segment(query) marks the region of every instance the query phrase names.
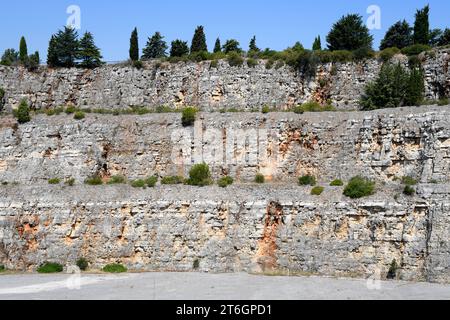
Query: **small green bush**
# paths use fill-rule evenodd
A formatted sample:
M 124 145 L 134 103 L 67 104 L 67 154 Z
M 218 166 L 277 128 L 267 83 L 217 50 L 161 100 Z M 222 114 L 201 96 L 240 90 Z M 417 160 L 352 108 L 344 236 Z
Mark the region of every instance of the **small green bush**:
M 4 265 L 0 265 L 0 273 L 6 271 L 6 269 Z
M 211 185 L 212 183 L 210 171 L 209 166 L 205 163 L 201 163 L 203 164 L 198 164 L 193 166 L 189 173 L 189 178 L 186 182 L 186 184 L 194 186 L 204 186 Z
M 391 279 L 392 280 L 397 278 L 397 271 L 399 268 L 399 267 L 396 260 L 394 259 L 391 264 L 387 275 L 387 279 Z
M 417 185 L 418 181 L 411 177 L 407 176 L 402 178 L 402 184 L 409 186 Z
M 89 262 L 84 258 L 79 258 L 76 263 L 76 264 L 81 271 L 85 271 L 87 270 L 89 266 Z
M 294 112 L 298 114 L 302 114 L 306 112 L 323 112 L 336 111 L 336 109 L 332 106 L 328 104 L 324 105 L 322 105 L 316 102 L 308 102 L 294 108 Z
M 330 186 L 344 186 L 344 184 L 342 180 L 338 179 L 335 180 L 330 183 Z
M 133 61 L 133 67 L 139 70 L 143 68 L 143 62 L 139 60 L 135 61 Z
M 55 263 L 46 262 L 40 266 L 37 270 L 38 273 L 48 274 L 51 273 L 59 273 L 63 271 L 63 267 L 61 264 Z
M 375 191 L 375 183 L 365 178 L 358 176 L 353 178 L 352 178 L 346 187 L 344 191 L 344 195 L 353 199 L 356 199 L 372 195 Z
M 14 111 L 14 114 L 20 124 L 23 124 L 28 122 L 31 121 L 30 110 L 28 104 L 24 98 L 20 103 L 20 104 L 17 110 Z
M 415 193 L 415 189 L 410 185 L 406 185 L 404 189 L 403 194 L 409 196 L 413 196 Z
M 317 182 L 316 178 L 310 175 L 306 175 L 301 177 L 298 179 L 298 184 L 301 186 L 315 186 Z
M 148 178 L 145 180 L 146 185 L 151 188 L 155 187 L 158 181 L 158 177 L 157 176 L 153 176 Z
M 75 111 L 74 118 L 76 120 L 83 120 L 85 117 L 85 113 L 82 111 L 77 111 L 76 113 Z
M 416 44 L 411 46 L 406 47 L 401 50 L 401 53 L 408 56 L 413 56 L 418 55 L 423 52 L 425 52 L 431 50 L 431 47 L 427 45 L 420 44 Z
M 126 183 L 126 178 L 120 175 L 114 175 L 116 176 L 112 176 L 108 182 L 108 184 L 112 185 L 113 184 L 122 184 Z
M 168 177 L 163 177 L 161 180 L 161 184 L 166 185 L 172 185 L 183 184 L 185 180 L 183 177 L 179 176 L 166 176 Z
M 267 70 L 268 70 L 272 69 L 275 63 L 275 61 L 273 60 L 269 60 L 267 61 L 265 66 Z
M 197 109 L 192 107 L 187 107 L 189 108 L 185 108 L 182 113 L 182 125 L 185 127 L 191 126 L 195 123 L 196 117 L 196 115 L 198 111 Z
M 142 188 L 146 187 L 146 182 L 144 180 L 138 179 L 140 180 L 136 180 L 131 182 L 131 186 L 134 188 Z
M 67 115 L 74 114 L 76 111 L 77 113 L 77 108 L 74 106 L 68 106 L 65 111 Z
M 75 179 L 74 178 L 70 178 L 65 181 L 65 185 L 70 186 L 74 186 L 75 183 Z
M 210 67 L 213 68 L 217 68 L 218 66 L 218 60 L 212 60 L 210 64 Z
M 244 60 L 240 54 L 236 52 L 232 52 L 228 54 L 228 56 L 227 60 L 230 66 L 233 67 L 238 67 L 243 65 L 244 61 Z
M 311 196 L 312 195 L 320 196 L 323 192 L 325 190 L 324 187 L 318 186 L 317 186 L 313 188 L 311 192 Z
M 128 271 L 128 269 L 124 266 L 121 264 L 109 264 L 104 267 L 103 267 L 102 271 L 108 273 L 124 273 Z
M 61 180 L 58 178 L 51 178 L 53 179 L 49 179 L 48 182 L 49 184 L 54 185 L 60 184 Z
M 268 114 L 270 111 L 270 107 L 268 106 L 264 106 L 262 109 L 262 113 L 264 114 Z
M 438 101 L 438 106 L 445 106 L 450 105 L 450 102 L 448 98 L 443 98 Z
M 400 53 L 401 52 L 400 49 L 396 48 L 397 47 L 393 47 L 391 48 L 387 48 L 381 51 L 379 54 L 380 59 L 384 62 L 387 62 L 392 59 L 395 55 Z
M 85 180 L 85 184 L 93 186 L 99 185 L 103 185 L 103 182 L 101 177 L 97 175 L 90 177 Z
M 264 184 L 265 182 L 265 178 L 263 174 L 259 173 L 258 173 L 255 178 L 255 182 L 259 184 Z
M 218 183 L 219 187 L 225 188 L 234 183 L 234 179 L 231 177 L 227 176 L 220 179 L 219 179 Z
M 247 63 L 248 67 L 253 68 L 258 65 L 258 61 L 257 60 L 253 58 L 249 58 L 248 60 L 247 58 Z
M 193 263 L 193 268 L 194 270 L 198 270 L 200 266 L 200 262 L 199 259 L 195 259 Z
M 168 106 L 157 106 L 155 112 L 158 113 L 171 113 L 174 111 Z

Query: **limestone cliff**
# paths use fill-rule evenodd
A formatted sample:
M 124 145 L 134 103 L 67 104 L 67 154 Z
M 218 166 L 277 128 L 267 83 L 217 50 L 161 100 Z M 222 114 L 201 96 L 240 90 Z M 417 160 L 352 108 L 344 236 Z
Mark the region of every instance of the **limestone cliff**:
M 280 110 L 286 109 L 300 103 L 314 99 L 322 102 L 331 99 L 338 109 L 356 109 L 365 85 L 376 77 L 383 62 L 374 59 L 360 62 L 332 63 L 318 66 L 316 77 L 306 78 L 288 66 L 266 68 L 266 61 L 261 61 L 254 67 L 250 67 L 245 64 L 239 67 L 230 67 L 227 61 L 220 61 L 217 66 L 212 66 L 210 62 L 173 64 L 154 62 L 148 63 L 140 70 L 125 66 L 107 66 L 92 70 L 70 69 L 50 69 L 42 68 L 37 72 L 31 73 L 22 68 L 0 67 L 0 86 L 6 90 L 5 107 L 9 109 L 15 107 L 22 98 L 26 98 L 36 110 L 73 104 L 81 107 L 123 109 L 132 106 L 156 107 L 164 105 L 176 108 L 192 105 L 200 107 L 205 111 L 217 111 L 222 108 L 235 108 L 239 110 L 249 110 L 267 105 Z M 420 56 L 425 73 L 426 95 L 427 99 L 437 99 L 450 95 L 449 49 L 441 49 Z M 407 58 L 399 55 L 398 59 L 403 63 L 407 63 Z

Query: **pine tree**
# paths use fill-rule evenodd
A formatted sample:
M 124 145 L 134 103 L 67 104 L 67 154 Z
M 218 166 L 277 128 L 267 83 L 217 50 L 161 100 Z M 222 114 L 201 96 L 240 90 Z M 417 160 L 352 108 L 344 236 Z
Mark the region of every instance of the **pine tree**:
M 19 60 L 19 53 L 13 49 L 6 49 L 2 55 L 0 64 L 3 65 L 8 66 L 12 66 L 17 64 Z
M 313 45 L 313 51 L 318 51 L 322 50 L 321 40 L 320 35 L 316 38 L 315 39 Z
M 22 64 L 26 64 L 28 57 L 28 53 L 27 44 L 25 39 L 26 38 L 22 36 L 20 41 L 19 52 L 19 59 Z
M 369 34 L 369 30 L 365 24 L 364 24 L 362 16 L 355 14 L 350 14 L 342 17 L 338 22 L 336 22 L 333 26 L 327 37 L 328 47 L 330 51 L 343 50 L 353 51 L 363 49 L 371 49 L 373 42 L 373 36 Z
M 50 67 L 57 67 L 59 64 L 59 62 L 57 54 L 57 50 L 56 45 L 57 47 L 56 40 L 57 42 L 55 35 L 52 35 L 52 36 L 49 43 L 47 57 L 47 65 Z
M 180 40 L 176 40 L 172 42 L 171 47 L 170 53 L 170 57 L 181 57 L 185 56 L 189 54 L 189 50 L 188 43 L 185 41 Z
M 428 45 L 430 40 L 430 36 L 429 11 L 429 4 L 422 9 L 417 11 L 415 18 L 414 31 L 414 44 L 421 44 Z
M 254 36 L 251 40 L 249 46 L 249 51 L 252 52 L 260 52 L 260 49 L 257 47 L 256 42 L 256 36 Z
M 86 68 L 92 69 L 98 67 L 102 65 L 100 49 L 95 45 L 93 36 L 90 32 L 86 32 L 80 41 L 79 54 L 78 58 L 81 60 L 80 65 L 81 67 Z
M 201 52 L 206 52 L 208 51 L 206 41 L 206 37 L 204 31 L 204 27 L 202 26 L 198 26 L 195 31 L 192 42 L 191 47 L 191 55 L 192 53 Z
M 389 28 L 385 36 L 380 45 L 380 50 L 383 50 L 387 48 L 395 47 L 399 49 L 402 49 L 412 44 L 412 29 L 408 23 L 404 19 L 403 21 L 399 21 Z
M 139 59 L 139 51 L 138 36 L 138 32 L 136 27 L 131 34 L 130 43 L 129 56 L 132 61 L 138 61 Z
M 415 68 L 410 71 L 410 76 L 409 76 L 407 92 L 405 100 L 405 104 L 408 106 L 418 106 L 423 101 L 425 88 L 424 81 L 424 76 L 422 71 L 418 68 Z
M 239 53 L 243 51 L 242 50 L 240 47 L 240 43 L 237 40 L 233 39 L 229 39 L 231 40 L 227 40 L 223 47 L 223 51 L 227 54 L 231 52 L 235 52 Z
M 223 51 L 222 50 L 220 38 L 217 38 L 215 44 L 214 49 L 214 53 L 218 53 Z
M 30 55 L 28 58 L 26 65 L 27 69 L 30 71 L 34 71 L 38 68 L 40 63 L 40 58 L 39 53 L 37 50 L 35 53 Z
M 165 57 L 166 55 L 166 51 L 168 48 L 166 43 L 163 39 L 165 38 L 158 32 L 157 32 L 150 38 L 149 38 L 146 46 L 143 51 L 143 54 L 142 59 L 145 60 L 160 58 Z
M 48 65 L 51 67 L 74 67 L 76 64 L 76 60 L 79 54 L 79 47 L 78 34 L 75 29 L 66 26 L 63 30 L 59 30 L 57 34 L 52 36 L 49 46 L 48 53 Z

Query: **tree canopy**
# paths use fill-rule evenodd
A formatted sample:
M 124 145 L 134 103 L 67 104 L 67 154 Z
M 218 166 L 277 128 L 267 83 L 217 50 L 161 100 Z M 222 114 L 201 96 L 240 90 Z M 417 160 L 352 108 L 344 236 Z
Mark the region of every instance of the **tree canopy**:
M 369 34 L 369 30 L 365 24 L 364 24 L 362 16 L 355 14 L 350 14 L 345 16 L 344 16 L 337 22 L 333 26 L 327 37 L 328 47 L 330 51 L 343 50 L 354 51 L 360 49 L 371 49 L 373 42 L 373 36 Z
M 413 41 L 412 36 L 412 29 L 410 25 L 404 19 L 403 21 L 399 21 L 389 28 L 385 36 L 380 45 L 380 50 L 383 50 L 387 48 L 396 47 L 399 49 L 402 49 L 406 47 L 411 45 Z
M 168 48 L 167 44 L 164 40 L 164 38 L 161 34 L 160 32 L 155 32 L 155 34 L 150 38 L 149 38 L 145 48 L 144 47 L 142 58 L 143 60 L 147 60 L 159 58 L 162 58 L 166 56 L 166 51 Z

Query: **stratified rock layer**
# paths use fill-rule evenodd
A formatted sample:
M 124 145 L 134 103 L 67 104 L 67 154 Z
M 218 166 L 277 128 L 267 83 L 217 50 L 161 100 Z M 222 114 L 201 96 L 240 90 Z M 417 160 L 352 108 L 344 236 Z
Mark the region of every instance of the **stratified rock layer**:
M 239 67 L 231 67 L 226 60 L 220 61 L 215 68 L 210 62 L 173 64 L 156 62 L 146 63 L 144 69 L 139 70 L 131 67 L 121 66 L 106 66 L 93 70 L 71 69 L 51 69 L 41 68 L 37 73 L 31 73 L 22 68 L 13 68 L 0 66 L 0 86 L 6 90 L 5 105 L 7 109 L 15 108 L 22 98 L 26 98 L 35 110 L 70 105 L 86 108 L 125 109 L 134 106 L 156 107 L 165 105 L 174 108 L 192 105 L 200 107 L 205 111 L 217 111 L 223 108 L 243 110 L 259 109 L 265 105 L 279 110 L 283 110 L 309 100 L 324 102 L 330 99 L 338 109 L 357 109 L 359 100 L 366 84 L 375 79 L 382 65 L 381 61 L 373 59 L 360 62 L 338 63 L 331 63 L 318 66 L 316 77 L 306 78 L 288 66 L 266 68 L 266 61 L 259 61 L 258 65 L 250 68 L 246 63 Z M 449 48 L 419 55 L 425 74 L 426 97 L 431 100 L 450 96 Z M 407 66 L 408 57 L 396 55 L 395 60 Z
M 383 192 L 363 200 L 353 201 L 342 196 L 342 188 L 327 187 L 322 197 L 309 196 L 309 188 L 270 186 L 235 186 L 225 189 L 214 187 L 201 188 L 181 187 L 159 187 L 149 190 L 137 190 L 126 186 L 77 187 L 70 188 L 52 187 L 1 187 L 0 192 L 0 262 L 11 268 L 33 271 L 43 261 L 55 261 L 70 267 L 80 257 L 88 258 L 92 268 L 100 268 L 106 264 L 116 262 L 126 264 L 131 270 L 186 271 L 199 270 L 213 272 L 277 272 L 330 275 L 371 277 L 375 280 L 385 278 L 394 259 L 398 264 L 397 277 L 407 280 L 450 282 L 450 246 L 449 185 L 421 185 L 417 197 L 400 197 L 395 199 Z

